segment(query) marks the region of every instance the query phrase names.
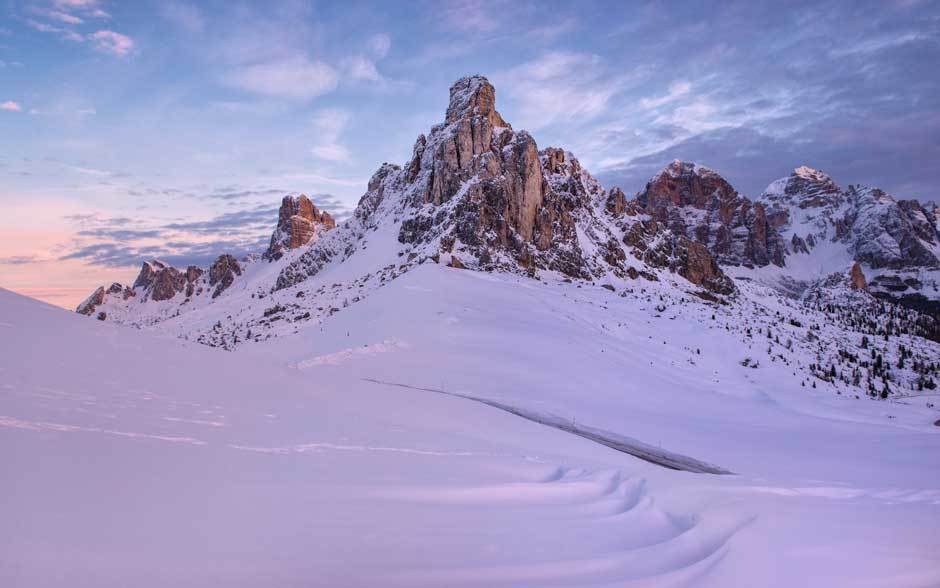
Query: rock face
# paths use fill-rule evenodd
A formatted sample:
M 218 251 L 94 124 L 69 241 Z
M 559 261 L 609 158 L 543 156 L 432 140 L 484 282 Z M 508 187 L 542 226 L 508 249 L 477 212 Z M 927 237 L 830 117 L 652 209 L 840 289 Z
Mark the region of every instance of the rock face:
M 636 208 L 676 233 L 703 244 L 721 264 L 733 265 L 764 266 L 770 264 L 784 266 L 787 246 L 768 219 L 764 206 L 739 195 L 727 181 L 711 169 L 691 163 L 676 160 L 649 181 L 646 186 L 636 197 Z
M 544 250 L 552 241 L 552 218 L 538 213 L 544 210 L 546 188 L 538 148 L 529 133 L 513 131 L 495 109 L 495 89 L 484 77 L 474 76 L 459 80 L 452 86 L 445 122 L 432 128 L 430 136 L 419 136 L 409 167 L 409 180 L 415 187 L 412 203 L 417 208 L 429 203 L 439 208 L 453 202 L 453 219 L 439 219 L 445 224 L 458 226 L 448 243 L 459 241 L 477 258 L 484 257 L 485 250 L 495 247 L 513 252 L 518 260 L 527 266 L 533 245 Z M 399 239 L 402 243 L 423 242 L 438 235 L 441 223 L 437 218 L 419 217 L 402 229 Z M 444 251 L 454 247 L 445 243 Z
M 141 269 L 134 283 L 132 291 L 142 293 L 142 300 L 162 301 L 173 299 L 179 292 L 187 291 L 186 296 L 192 296 L 195 283 L 202 276 L 203 270 L 195 266 L 189 266 L 184 272 L 159 260 L 143 262 Z
M 712 292 L 723 294 L 731 294 L 734 290 L 733 282 L 722 271 L 704 245 L 681 234 L 674 234 L 657 221 L 650 220 L 633 223 L 623 241 L 632 248 L 635 255 L 653 267 L 664 267 L 676 272 L 694 284 L 699 285 Z
M 269 247 L 264 254 L 264 258 L 273 261 L 281 258 L 285 251 L 295 249 L 314 241 L 319 237 L 320 233 L 333 229 L 336 225 L 334 220 L 328 213 L 317 208 L 305 194 L 297 196 L 288 195 L 283 198 L 279 211 L 277 227 L 272 235 Z
M 234 282 L 236 276 L 240 276 L 242 272 L 241 268 L 236 259 L 232 256 L 228 254 L 222 254 L 211 266 L 209 272 L 209 286 L 215 288 L 212 294 L 212 298 L 216 298 Z

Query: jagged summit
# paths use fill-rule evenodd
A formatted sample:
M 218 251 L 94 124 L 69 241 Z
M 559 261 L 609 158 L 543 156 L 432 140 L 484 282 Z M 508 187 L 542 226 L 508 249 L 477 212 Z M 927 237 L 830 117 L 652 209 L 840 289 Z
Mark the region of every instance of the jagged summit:
M 286 251 L 298 248 L 316 240 L 322 232 L 335 228 L 336 222 L 328 213 L 317 208 L 305 194 L 298 195 L 288 195 L 283 198 L 279 211 L 277 227 L 272 235 L 269 247 L 263 257 L 269 261 L 279 259 Z
M 492 127 L 502 127 L 511 128 L 509 124 L 505 122 L 495 108 L 495 89 L 485 76 L 479 75 L 474 75 L 459 79 L 450 88 L 450 97 L 445 119 L 445 124 L 450 124 L 464 118 L 478 116 L 486 118 Z
M 362 234 L 398 224 L 399 255 L 408 259 L 434 259 L 453 266 L 490 271 L 496 270 L 534 275 L 540 271 L 556 272 L 572 278 L 587 279 L 649 275 L 648 266 L 668 268 L 694 280 L 701 272 L 684 270 L 686 263 L 711 262 L 701 255 L 685 256 L 686 247 L 679 243 L 667 254 L 651 256 L 639 250 L 637 241 L 626 242 L 625 234 L 638 217 L 627 209 L 621 190 L 607 192 L 578 162 L 574 155 L 561 148 L 539 149 L 534 138 L 526 131 L 516 130 L 497 113 L 495 88 L 482 75 L 462 78 L 452 86 L 444 121 L 417 138 L 411 160 L 402 167 L 386 164 L 375 173 L 348 230 L 337 231 L 284 268 L 276 283 L 279 289 L 291 287 L 320 272 L 338 257 L 347 258 Z M 721 280 L 698 281 L 693 283 L 709 287 Z M 721 290 L 728 293 L 734 289 L 722 282 Z M 720 272 L 703 272 L 718 279 Z

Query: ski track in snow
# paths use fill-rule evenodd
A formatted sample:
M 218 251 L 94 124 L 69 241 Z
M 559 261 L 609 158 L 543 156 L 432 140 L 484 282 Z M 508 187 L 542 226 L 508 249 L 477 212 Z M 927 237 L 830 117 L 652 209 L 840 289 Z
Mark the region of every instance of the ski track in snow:
M 379 384 L 437 393 L 478 402 L 534 422 L 573 434 L 665 468 L 694 473 L 721 474 L 733 474 L 729 470 L 629 438 L 615 433 L 592 427 L 578 424 L 554 415 L 532 411 L 491 400 L 461 393 L 449 392 L 439 389 L 420 387 L 368 378 L 362 380 Z

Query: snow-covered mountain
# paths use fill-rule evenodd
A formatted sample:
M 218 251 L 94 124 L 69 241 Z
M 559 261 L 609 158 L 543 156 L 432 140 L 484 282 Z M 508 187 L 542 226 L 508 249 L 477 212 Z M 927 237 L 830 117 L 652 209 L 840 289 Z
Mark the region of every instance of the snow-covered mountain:
M 838 376 L 867 394 L 932 383 L 932 346 L 919 338 L 940 339 L 938 321 L 929 314 L 887 306 L 874 298 L 897 272 L 917 272 L 924 292 L 929 289 L 936 230 L 936 213 L 912 203 L 897 203 L 880 192 L 853 187 L 843 192 L 824 174 L 804 167 L 772 185 L 757 202 L 740 195 L 717 171 L 677 160 L 660 172 L 631 200 L 618 188 L 604 189 L 569 151 L 551 147 L 540 150 L 530 134 L 513 129 L 496 110 L 495 88 L 483 77 L 474 76 L 459 80 L 452 86 L 444 121 L 417 138 L 411 159 L 403 165 L 383 164 L 373 176 L 352 217 L 338 226 L 304 197 L 285 197 L 268 251 L 241 261 L 224 255 L 210 268 L 177 270 L 156 262 L 145 262 L 135 285 L 101 288 L 79 308 L 79 312 L 229 349 L 321 327 L 415 269 L 430 266 L 522 276 L 561 288 L 601 287 L 623 298 L 657 296 L 666 301 L 696 300 L 702 304 L 733 307 L 750 314 L 766 312 L 768 295 L 781 297 L 772 308 L 788 308 L 788 319 L 808 327 L 811 309 L 833 312 L 834 302 L 840 310 L 838 343 L 823 348 L 810 327 L 804 351 L 817 348 L 818 361 L 801 364 L 802 375 L 833 379 L 831 367 L 857 356 L 860 338 L 890 333 L 915 338 L 904 344 L 920 357 L 902 369 L 875 372 L 870 361 Z M 794 353 L 802 338 L 793 334 L 781 357 Z M 904 244 L 895 258 L 887 258 L 891 239 Z M 872 252 L 872 231 L 888 226 L 874 237 L 887 252 Z
M 809 285 L 830 273 L 841 272 L 857 262 L 866 279 L 869 291 L 881 297 L 934 313 L 940 313 L 940 210 L 935 203 L 925 207 L 915 200 L 899 201 L 879 189 L 852 185 L 843 191 L 826 173 L 806 167 L 799 167 L 790 176 L 771 183 L 760 199 L 768 208 L 770 220 L 790 247 L 786 261 L 787 271 L 780 276 Z

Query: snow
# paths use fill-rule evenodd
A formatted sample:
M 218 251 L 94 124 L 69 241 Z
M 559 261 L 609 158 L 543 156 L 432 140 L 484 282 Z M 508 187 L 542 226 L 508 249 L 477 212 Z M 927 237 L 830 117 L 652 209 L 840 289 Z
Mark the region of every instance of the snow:
M 6 482 L 0 495 L 0 584 L 14 586 L 301 586 L 509 586 L 831 585 L 924 586 L 940 582 L 932 542 L 940 517 L 937 412 L 918 401 L 879 402 L 799 387 L 802 374 L 764 354 L 761 342 L 749 350 L 728 326 L 741 321 L 742 306 L 717 307 L 669 296 L 664 283 L 624 298 L 604 288 L 458 270 L 428 264 L 402 275 L 317 326 L 228 353 L 177 339 L 92 320 L 0 290 L 0 465 Z M 669 470 L 565 431 L 492 407 L 497 403 L 583 430 L 595 430 L 729 469 L 737 474 L 717 476 Z M 754 289 L 747 304 L 787 308 L 780 298 Z M 739 365 L 744 352 L 761 361 L 758 370 Z M 481 402 L 408 386 L 471 396 Z

